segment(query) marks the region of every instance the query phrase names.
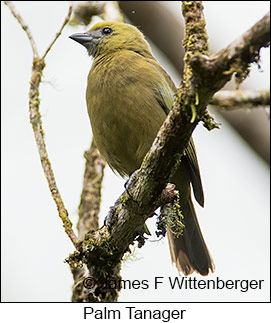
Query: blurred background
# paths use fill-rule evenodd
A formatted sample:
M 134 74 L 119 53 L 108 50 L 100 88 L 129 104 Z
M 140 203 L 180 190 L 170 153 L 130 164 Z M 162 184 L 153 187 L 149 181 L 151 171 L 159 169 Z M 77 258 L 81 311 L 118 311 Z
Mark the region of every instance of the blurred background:
M 200 165 L 206 201 L 204 209 L 195 206 L 205 239 L 216 265 L 216 272 L 207 278 L 194 275 L 198 279 L 264 280 L 262 288 L 243 292 L 239 290 L 187 290 L 171 289 L 168 283 L 168 277 L 175 278 L 178 274 L 170 259 L 167 239 L 158 240 L 155 236 L 155 218 L 148 221 L 153 235 L 142 249 L 134 248 L 133 253 L 122 265 L 122 278 L 129 280 L 148 280 L 149 289 L 123 290 L 118 301 L 240 301 L 244 302 L 268 301 L 270 296 L 270 192 L 269 185 L 270 135 L 268 114 L 262 107 L 250 111 L 239 110 L 223 113 L 213 109 L 216 121 L 221 123 L 221 129 L 208 132 L 201 124 L 195 129 L 194 137 Z M 5 5 L 1 1 L 1 42 L 2 48 L 1 63 L 2 71 L 1 75 L 2 105 L 1 113 L 2 173 L 2 226 L 1 230 L 2 248 L 2 301 L 70 301 L 71 296 L 72 278 L 69 268 L 63 261 L 73 250 L 73 246 L 64 232 L 42 170 L 28 115 L 28 94 L 32 60 L 32 52 L 26 35 Z M 84 166 L 83 152 L 90 146 L 91 132 L 85 101 L 86 83 L 91 61 L 83 47 L 68 39 L 69 34 L 86 30 L 85 26 L 74 27 L 67 26 L 47 57 L 43 81 L 40 88 L 41 112 L 48 152 L 54 170 L 58 187 L 75 227 L 82 185 Z M 150 41 L 155 56 L 179 86 L 183 66 L 181 42 L 184 33 L 180 5 L 178 1 L 120 1 L 120 6 L 129 22 L 139 27 Z M 258 21 L 269 9 L 269 1 L 205 1 L 204 6 L 211 51 L 215 52 L 226 46 Z M 59 29 L 67 13 L 70 2 L 62 1 L 13 1 L 15 6 L 29 27 L 38 46 L 39 54 L 43 53 Z M 261 54 L 261 71 L 256 65 L 252 67 L 250 77 L 241 85 L 241 89 L 263 90 L 270 88 L 270 49 L 262 49 Z M 106 168 L 103 189 L 101 213 L 101 224 L 109 208 L 123 190 L 124 181 Z M 154 289 L 154 277 L 164 277 L 164 283 Z M 234 89 L 234 83 L 230 82 L 226 89 Z

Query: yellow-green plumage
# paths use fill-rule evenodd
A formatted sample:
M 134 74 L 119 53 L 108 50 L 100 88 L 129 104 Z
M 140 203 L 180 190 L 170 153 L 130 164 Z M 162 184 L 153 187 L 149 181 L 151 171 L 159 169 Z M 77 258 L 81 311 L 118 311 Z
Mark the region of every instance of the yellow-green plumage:
M 94 61 L 88 77 L 88 83 L 86 95 L 88 110 L 95 142 L 98 148 L 112 169 L 122 176 L 129 176 L 139 167 L 151 145 L 173 102 L 173 96 L 176 89 L 170 77 L 154 58 L 148 44 L 138 29 L 128 24 L 109 22 L 104 22 L 96 25 L 85 34 L 75 34 L 70 37 L 86 47 L 90 55 L 94 56 Z M 203 206 L 204 201 L 199 169 L 192 137 L 173 180 L 180 192 L 181 202 L 181 208 L 184 215 L 185 228 L 183 236 L 175 239 L 170 233 L 168 234 L 172 260 L 176 263 L 177 269 L 187 275 L 195 271 L 203 275 L 208 274 L 209 270 L 213 271 L 213 265 L 199 228 L 191 200 L 190 183 L 192 183 L 195 196 L 198 202 Z

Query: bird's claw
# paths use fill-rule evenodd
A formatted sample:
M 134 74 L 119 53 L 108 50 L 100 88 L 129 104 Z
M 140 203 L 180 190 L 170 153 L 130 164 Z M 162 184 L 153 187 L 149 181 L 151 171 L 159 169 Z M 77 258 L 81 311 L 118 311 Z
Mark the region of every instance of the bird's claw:
M 109 211 L 104 220 L 104 225 L 106 225 L 109 229 L 110 230 L 114 224 L 115 222 L 115 212 L 120 203 L 120 202 L 119 198 L 115 203 L 113 207 L 112 205 L 109 209 Z
M 139 169 L 138 169 L 134 171 L 130 176 L 126 182 L 125 181 L 124 187 L 129 197 L 133 200 L 132 196 L 129 191 L 129 188 L 135 180 L 138 173 L 139 173 Z

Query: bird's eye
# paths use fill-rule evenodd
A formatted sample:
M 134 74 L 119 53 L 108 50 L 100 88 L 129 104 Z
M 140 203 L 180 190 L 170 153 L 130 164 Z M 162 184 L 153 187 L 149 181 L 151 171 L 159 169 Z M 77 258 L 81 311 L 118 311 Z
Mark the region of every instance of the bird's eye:
M 114 31 L 109 27 L 105 27 L 105 29 L 104 27 L 102 31 L 103 33 L 103 34 L 107 35 L 112 33 Z

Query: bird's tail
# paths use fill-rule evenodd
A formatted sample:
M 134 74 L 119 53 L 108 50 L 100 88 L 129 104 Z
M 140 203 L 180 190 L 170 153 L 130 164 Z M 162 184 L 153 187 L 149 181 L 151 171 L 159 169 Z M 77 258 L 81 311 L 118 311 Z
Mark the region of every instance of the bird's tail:
M 185 276 L 192 274 L 194 271 L 202 275 L 208 275 L 209 271 L 214 272 L 214 264 L 206 245 L 201 232 L 194 208 L 190 196 L 181 206 L 184 217 L 182 221 L 185 225 L 184 230 L 182 235 L 178 237 L 179 238 L 174 237 L 173 233 L 167 230 L 170 250 L 172 260 L 176 265 L 179 272 L 183 272 Z

